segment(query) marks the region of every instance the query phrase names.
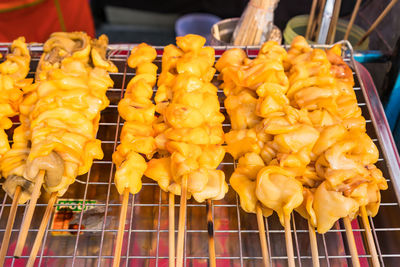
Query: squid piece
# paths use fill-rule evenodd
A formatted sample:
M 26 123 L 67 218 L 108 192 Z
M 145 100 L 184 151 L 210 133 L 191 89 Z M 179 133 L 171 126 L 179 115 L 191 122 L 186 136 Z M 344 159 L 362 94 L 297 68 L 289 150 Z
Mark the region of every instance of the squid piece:
M 222 127 L 222 123 L 225 119 L 220 110 L 220 105 L 217 94 L 218 88 L 210 83 L 216 71 L 213 67 L 215 58 L 214 48 L 204 47 L 205 41 L 203 37 L 195 35 L 187 35 L 177 38 L 177 46 L 171 45 L 165 47 L 162 59 L 162 71 L 157 82 L 158 88 L 155 98 L 157 112 L 161 114 L 152 124 L 155 134 L 154 139 L 160 158 L 150 159 L 145 175 L 158 182 L 162 189 L 177 195 L 181 195 L 181 184 L 183 177 L 187 178 L 187 192 L 188 198 L 192 197 L 201 202 L 207 199 L 221 199 L 227 191 L 224 173 L 217 169 L 225 154 L 225 150 L 221 145 L 224 141 L 224 133 Z
M 379 157 L 379 153 L 375 145 L 366 133 L 354 132 L 349 132 L 347 138 L 335 144 L 325 152 L 325 156 L 330 165 L 334 169 L 353 169 L 358 168 L 358 165 L 364 166 L 369 164 L 376 163 Z
M 6 180 L 2 187 L 4 191 L 8 194 L 8 196 L 12 198 L 14 197 L 17 186 L 21 186 L 21 194 L 19 198 L 18 204 L 23 204 L 28 201 L 31 197 L 33 191 L 34 183 L 31 181 L 22 177 L 22 176 L 15 175 L 11 175 L 6 178 Z
M 147 168 L 144 174 L 148 177 L 157 182 L 161 189 L 168 192 L 168 188 L 172 181 L 173 181 L 173 177 L 171 171 L 171 159 L 170 157 L 166 157 L 164 158 L 160 158 L 158 159 L 154 158 L 149 161 L 148 164 Z
M 0 74 L 9 76 L 12 80 L 17 81 L 23 81 L 28 74 L 29 70 L 30 59 L 31 61 L 30 53 L 25 42 L 25 37 L 20 37 L 13 41 L 11 48 L 11 53 L 7 54 L 5 61 L 0 64 Z
M 302 204 L 303 200 L 303 188 L 300 182 L 295 179 L 287 170 L 278 166 L 266 166 L 257 174 L 256 195 L 260 202 L 266 207 L 276 211 L 280 219 L 281 224 L 284 225 L 284 218 L 289 215 L 296 208 Z
M 122 144 L 118 147 L 123 151 L 134 151 L 146 155 L 150 159 L 155 152 L 157 147 L 155 142 L 154 135 L 154 131 L 151 125 L 149 125 L 133 121 L 127 121 L 122 128 L 120 138 Z
M 91 55 L 93 62 L 93 66 L 101 68 L 109 72 L 117 72 L 118 70 L 116 66 L 110 61 L 106 59 L 106 52 L 108 44 L 108 38 L 107 36 L 103 34 L 97 39 L 92 39 L 92 44 Z
M 237 173 L 247 176 L 246 177 L 251 180 L 256 180 L 257 176 L 257 175 L 262 168 L 266 166 L 263 160 L 258 154 L 254 153 L 246 153 L 244 156 L 239 159 L 237 167 L 234 172 Z
M 117 166 L 117 170 L 115 174 L 115 184 L 120 195 L 124 193 L 125 188 L 129 188 L 129 191 L 132 195 L 138 193 L 142 187 L 141 179 L 143 175 L 147 168 L 147 164 L 142 156 L 135 152 L 130 152 L 126 157 L 125 161 L 122 162 L 121 165 Z M 129 179 L 126 178 L 129 177 Z
M 131 68 L 135 68 L 139 66 L 142 62 L 143 63 L 153 62 L 157 56 L 157 53 L 155 49 L 148 45 L 144 43 L 142 43 L 137 46 L 136 46 L 132 49 L 131 54 L 128 59 L 128 64 Z
M 254 94 L 247 90 L 243 90 L 243 91 L 236 95 L 232 95 L 227 97 L 225 101 L 225 107 L 230 115 L 231 126 L 233 130 L 238 130 L 243 129 L 250 128 L 254 127 L 257 123 L 259 123 L 261 119 L 257 116 L 255 112 L 257 105 L 257 99 Z
M 315 196 L 315 188 L 310 189 L 306 187 L 303 187 L 303 201 L 301 205 L 294 209 L 301 215 L 301 216 L 310 222 L 313 227 L 317 227 L 317 219 L 316 214 L 313 207 Z
M 165 136 L 169 139 L 174 141 L 190 143 L 199 145 L 222 144 L 224 139 L 224 133 L 221 125 L 217 125 L 211 126 L 204 123 L 202 126 L 194 128 L 186 127 L 188 128 L 170 128 L 165 131 Z
M 198 35 L 193 34 L 189 34 L 182 37 L 177 37 L 176 39 L 176 43 L 179 48 L 185 53 L 194 51 L 198 51 L 205 45 L 206 41 L 207 40 L 203 37 Z M 213 61 L 212 64 L 214 63 Z
M 256 181 L 250 179 L 244 175 L 234 172 L 229 180 L 232 187 L 239 196 L 240 200 L 240 205 L 243 210 L 250 213 L 256 213 L 256 207 L 258 200 L 256 193 Z M 270 210 L 270 214 L 266 215 L 266 217 L 272 214 L 273 210 Z
M 225 181 L 225 175 L 223 171 L 219 170 L 207 170 L 207 183 L 204 188 L 204 189 L 198 192 L 191 192 L 191 193 L 196 201 L 200 203 L 203 202 L 208 199 L 215 200 L 219 200 L 223 198 L 228 191 L 228 186 L 226 182 Z
M 12 124 L 11 118 L 19 113 L 19 106 L 22 101 L 24 93 L 24 88 L 28 87 L 32 84 L 32 79 L 25 79 L 29 71 L 29 66 L 31 58 L 24 37 L 20 37 L 11 43 L 11 52 L 6 57 L 5 61 L 0 64 L 0 89 L 3 93 L 0 97 L 0 157 L 11 148 L 8 143 L 8 138 L 4 130 L 11 128 Z
M 256 131 L 253 129 L 248 130 L 244 129 L 242 130 L 234 130 L 230 132 L 225 134 L 225 141 L 227 145 L 226 151 L 232 155 L 235 160 L 247 153 L 253 152 L 259 154 L 264 144 L 258 139 Z
M 264 167 L 265 167 L 263 159 L 259 155 L 255 153 L 248 153 L 239 159 L 237 168 L 235 170 L 230 179 L 230 183 L 232 187 L 238 194 L 240 198 L 240 203 L 243 210 L 250 213 L 256 213 L 256 207 L 258 200 L 256 193 L 256 180 L 258 172 Z M 265 206 L 261 205 L 261 208 L 264 216 L 267 217 L 271 215 L 273 211 Z
M 123 194 L 124 190 L 128 189 L 131 194 L 136 194 L 141 190 L 142 184 L 141 180 L 148 166 L 147 162 L 139 153 L 144 154 L 150 160 L 158 147 L 155 138 L 156 133 L 153 129 L 153 124 L 156 120 L 155 112 L 156 106 L 152 103 L 151 98 L 153 93 L 152 88 L 156 84 L 157 66 L 151 62 L 157 57 L 157 53 L 154 48 L 144 43 L 132 48 L 131 54 L 128 59 L 128 65 L 132 68 L 136 68 L 136 75 L 129 82 L 124 97 L 118 105 L 118 111 L 122 118 L 126 120 L 122 129 L 120 138 L 121 143 L 117 148 L 112 157 L 117 169 L 115 176 L 115 183 L 119 193 Z M 160 174 L 163 165 L 158 162 L 152 162 L 153 172 L 148 173 L 149 177 Z M 161 183 L 165 188 L 169 183 Z M 157 180 L 162 180 L 162 177 Z
M 51 34 L 49 39 L 44 43 L 43 48 L 43 53 L 39 62 L 36 73 L 35 78 L 36 81 L 47 80 L 47 76 L 50 72 L 50 70 L 57 69 L 61 68 L 61 63 L 64 59 L 69 58 L 63 63 L 67 63 L 67 61 L 74 61 L 76 60 L 86 64 L 89 62 L 89 56 L 91 49 L 90 41 L 90 37 L 86 34 L 82 32 L 74 32 L 70 33 L 62 32 L 57 32 L 52 34 Z
M 313 206 L 316 215 L 317 225 L 317 231 L 320 233 L 324 233 L 331 229 L 334 223 L 340 218 L 348 216 L 352 219 L 357 214 L 359 207 L 357 201 L 349 197 L 345 197 L 341 192 L 331 191 L 328 186 L 326 182 L 324 182 L 316 189 L 314 197 Z
M 215 65 L 215 68 L 222 74 L 222 70 L 228 67 L 238 67 L 242 65 L 243 65 L 245 57 L 246 59 L 247 57 L 245 51 L 239 48 L 235 48 L 225 51 L 223 54 L 220 58 Z M 219 78 L 223 79 L 223 75 Z
M 49 155 L 41 157 L 37 157 L 32 160 L 27 162 L 27 167 L 25 175 L 29 180 L 34 181 L 35 177 L 38 175 L 40 170 L 46 170 L 45 174 L 44 181 L 48 188 L 55 187 L 60 184 L 64 171 L 64 162 L 62 158 L 55 152 L 51 152 Z

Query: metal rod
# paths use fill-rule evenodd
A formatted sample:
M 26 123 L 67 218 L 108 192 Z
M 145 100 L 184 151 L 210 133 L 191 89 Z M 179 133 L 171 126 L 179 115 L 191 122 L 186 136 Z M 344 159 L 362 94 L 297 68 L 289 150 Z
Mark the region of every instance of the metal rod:
M 326 0 L 326 3 L 323 12 L 322 20 L 319 28 L 318 33 L 317 42 L 320 44 L 325 44 L 327 41 L 328 33 L 331 22 L 334 6 L 335 0 Z
M 40 195 L 41 188 L 43 183 L 45 172 L 44 170 L 41 170 L 37 176 L 35 180 L 35 184 L 32 193 L 30 201 L 28 207 L 26 215 L 22 223 L 22 225 L 18 238 L 15 251 L 13 256 L 19 258 L 22 254 L 23 249 L 25 244 L 29 229 L 33 216 L 37 201 Z
M 50 197 L 47 207 L 44 214 L 37 234 L 31 251 L 27 265 L 28 266 L 30 267 L 35 266 L 34 265 L 38 251 L 43 239 L 44 234 L 49 221 L 56 201 L 58 192 L 53 192 Z
M 0 253 L 0 266 L 4 266 L 5 259 L 7 252 L 10 239 L 12 230 L 14 223 L 18 206 L 19 199 L 21 194 L 21 186 L 17 186 L 14 193 L 13 199 L 8 218 L 6 227 L 1 246 Z

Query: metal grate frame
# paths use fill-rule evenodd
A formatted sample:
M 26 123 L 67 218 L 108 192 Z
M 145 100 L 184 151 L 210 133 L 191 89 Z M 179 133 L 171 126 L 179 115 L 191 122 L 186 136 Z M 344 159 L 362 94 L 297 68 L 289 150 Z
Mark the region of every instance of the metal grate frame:
M 68 230 L 70 236 L 59 236 L 53 235 L 57 230 L 47 228 L 36 262 L 40 266 L 111 266 L 118 225 L 118 220 L 121 198 L 113 183 L 115 168 L 111 160 L 111 156 L 119 142 L 119 136 L 123 120 L 118 116 L 117 105 L 122 96 L 127 83 L 135 75 L 134 70 L 128 67 L 126 62 L 132 45 L 111 45 L 108 56 L 118 68 L 119 73 L 110 74 L 115 84 L 107 93 L 111 103 L 102 113 L 98 134 L 105 155 L 103 160 L 95 161 L 89 173 L 79 177 L 62 198 L 72 199 L 97 200 L 96 204 L 85 204 L 94 208 L 95 213 L 80 212 L 74 219 L 78 228 Z M 367 121 L 367 131 L 379 149 L 381 157 L 377 164 L 388 180 L 389 189 L 382 192 L 382 203 L 378 215 L 370 220 L 380 262 L 382 266 L 395 266 L 400 258 L 400 211 L 398 199 L 400 184 L 399 159 L 378 96 L 368 73 L 352 59 L 352 48 L 348 45 L 343 57 L 355 72 L 355 90 L 360 106 Z M 136 196 L 130 196 L 121 261 L 122 266 L 168 266 L 168 194 L 161 191 L 157 184 L 148 178 L 143 178 L 143 188 Z M 262 257 L 255 214 L 249 214 L 240 209 L 239 198 L 231 187 L 225 198 L 219 201 L 213 201 L 213 210 L 217 266 L 262 266 Z M 206 205 L 189 199 L 187 207 L 187 228 L 184 257 L 185 266 L 207 266 L 208 260 Z M 351 258 L 347 243 L 343 222 L 339 220 L 332 229 L 323 235 L 317 234 L 320 262 L 321 266 L 351 266 Z M 23 255 L 19 260 L 12 257 L 26 205 L 19 205 L 6 260 L 6 266 L 19 266 L 26 263 L 43 214 L 50 195 L 42 190 L 28 236 Z M 268 247 L 273 266 L 287 266 L 287 259 L 283 227 L 279 223 L 278 216 L 275 214 L 265 220 Z M 312 261 L 307 222 L 296 213 L 292 215 L 292 231 L 296 265 L 301 266 L 312 266 Z M 362 267 L 370 265 L 370 256 L 363 229 L 358 221 L 354 220 L 352 224 Z M 0 189 L 0 240 L 3 236 L 12 200 Z M 220 167 L 225 173 L 228 180 L 236 165 L 231 156 L 226 155 Z M 35 70 L 42 52 L 42 45 L 30 45 L 32 55 L 31 70 Z M 258 47 L 244 47 L 249 57 L 255 57 L 258 52 Z M 162 47 L 156 47 L 159 54 L 155 63 L 161 68 Z M 223 105 L 224 96 L 221 89 L 217 92 L 221 103 L 221 111 L 226 115 Z M 229 47 L 215 47 L 217 59 Z M 175 213 L 177 223 L 179 210 L 179 198 L 176 196 Z M 0 44 L 0 51 L 4 56 L 8 51 L 8 45 Z M 228 118 L 223 125 L 226 132 L 231 127 Z M 8 132 L 10 138 L 17 122 Z M 28 76 L 33 77 L 35 72 L 31 72 Z M 218 84 L 216 77 L 213 81 Z

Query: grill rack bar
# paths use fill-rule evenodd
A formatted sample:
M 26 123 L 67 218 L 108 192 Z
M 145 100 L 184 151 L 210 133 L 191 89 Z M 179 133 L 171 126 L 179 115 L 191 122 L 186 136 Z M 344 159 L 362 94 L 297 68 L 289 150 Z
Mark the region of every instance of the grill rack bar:
M 48 254 L 50 246 L 62 242 L 51 234 L 58 231 L 47 228 L 39 257 L 39 265 L 62 262 L 66 265 L 107 266 L 111 265 L 114 237 L 117 231 L 115 227 L 110 227 L 111 222 L 108 217 L 118 215 L 119 200 L 115 201 L 115 189 L 112 181 L 114 168 L 111 160 L 103 160 L 94 162 L 93 172 L 78 178 L 77 186 L 84 187 L 83 199 L 94 199 L 89 196 L 92 188 L 107 187 L 105 200 L 95 204 L 83 204 L 84 207 L 105 207 L 101 229 L 83 229 L 85 212 L 79 215 L 78 229 L 67 230 L 72 235 L 68 244 L 72 244 L 73 251 L 60 251 L 56 254 Z M 169 258 L 161 241 L 166 239 L 168 231 L 164 225 L 163 212 L 168 206 L 166 193 L 162 192 L 153 181 L 146 179 L 141 193 L 131 197 L 128 213 L 129 225 L 125 230 L 128 235 L 127 249 L 121 256 L 126 266 L 140 262 L 156 266 L 165 262 Z M 258 236 L 258 229 L 248 223 L 254 215 L 245 213 L 240 209 L 238 196 L 234 194 L 231 200 L 213 203 L 216 224 L 227 218 L 236 222 L 236 228 L 229 224 L 229 229 L 215 229 L 215 235 L 217 251 L 217 264 L 228 260 L 231 264 L 244 266 L 252 262 L 256 267 L 262 264 L 261 251 L 257 252 L 257 246 L 249 242 L 248 234 Z M 387 167 L 389 186 L 395 190 L 381 205 L 381 213 L 387 208 L 399 210 L 399 201 L 392 196 L 399 196 L 399 180 L 398 155 L 387 126 L 378 96 L 364 80 L 365 73 L 352 57 L 351 47 L 345 44 L 344 59 L 355 70 L 354 74 L 359 83 L 355 88 L 356 93 L 361 92 L 361 108 L 366 107 L 367 116 L 371 117 L 367 124 L 372 124 L 377 138 L 373 138 L 382 152 L 380 162 Z M 337 222 L 335 227 L 326 234 L 318 236 L 318 244 L 323 250 L 319 257 L 322 265 L 347 266 L 351 257 L 348 250 L 339 255 L 332 251 L 332 244 L 345 249 L 342 244 L 332 243 L 332 236 L 343 238 L 345 230 Z M 125 81 L 134 75 L 134 71 L 127 67 L 126 60 L 133 45 L 110 45 L 109 58 L 118 65 L 121 72 L 111 75 L 114 80 L 122 80 L 121 86 L 110 89 L 108 93 L 119 96 L 121 100 L 125 86 Z M 302 227 L 301 221 L 306 221 L 295 214 L 292 218 L 294 239 L 295 257 L 298 264 L 307 266 L 311 259 L 311 254 L 304 253 L 303 243 L 308 237 L 308 230 Z M 284 239 L 284 229 L 275 225 L 277 219 L 275 215 L 265 220 L 267 239 L 271 260 L 274 264 L 287 261 L 287 256 L 276 254 L 276 236 Z M 118 142 L 121 123 L 119 115 L 116 120 L 103 120 L 99 128 L 107 128 L 103 132 L 113 132 L 115 136 L 102 140 L 102 145 L 107 146 L 112 145 L 114 151 Z M 375 241 L 383 240 L 379 236 L 383 233 L 390 233 L 400 235 L 400 226 L 395 224 L 383 226 L 378 218 L 369 218 Z M 196 264 L 204 263 L 208 259 L 207 248 L 197 252 L 188 241 L 185 245 L 185 263 Z M 392 263 L 400 258 L 400 250 L 393 252 L 382 243 L 376 242 L 378 253 L 382 266 Z M 236 235 L 239 242 L 238 248 L 230 256 L 218 251 L 223 234 Z M 91 235 L 101 236 L 99 250 L 95 253 L 82 252 L 83 244 L 91 244 L 86 237 Z M 2 191 L 0 195 L 3 199 L 0 210 L 0 239 L 4 231 L 2 226 L 11 202 Z M 187 234 L 190 240 L 195 235 L 206 234 L 206 229 L 192 229 L 193 222 L 189 221 L 190 214 L 188 214 L 188 227 Z M 41 44 L 30 45 L 33 64 L 37 64 L 41 53 Z M 98 166 L 109 167 L 108 180 L 102 181 L 96 180 Z M 141 210 L 149 208 L 156 211 L 150 216 L 151 224 L 140 225 L 140 221 L 149 219 Z M 156 242 L 154 254 L 151 248 L 142 250 L 136 246 L 146 240 L 150 243 Z M 188 202 L 188 209 L 197 212 L 205 209 L 205 205 Z M 361 260 L 371 257 L 365 249 L 367 245 L 361 243 L 364 254 L 360 253 L 360 261 L 365 264 L 369 262 Z M 223 161 L 222 168 L 234 168 L 235 162 L 228 158 Z M 244 47 L 249 56 L 255 56 L 259 47 Z M 221 210 L 226 211 L 234 208 L 235 217 L 221 216 Z M 155 196 L 149 203 L 143 196 L 149 191 L 154 192 Z M 12 259 L 11 267 L 29 257 L 25 254 L 20 260 Z M 8 53 L 8 45 L 0 44 L 0 53 Z M 354 228 L 353 233 L 361 237 L 365 229 Z M 36 214 L 48 204 L 42 201 L 38 204 Z M 108 106 L 112 113 L 116 114 L 117 102 Z M 32 239 L 38 228 L 33 225 L 29 232 Z M 231 47 L 215 47 L 217 54 Z M 18 217 L 23 215 L 23 204 L 19 206 Z M 14 240 L 19 228 L 17 224 L 13 230 Z M 224 241 L 233 241 L 237 238 L 227 236 Z M 141 238 L 137 234 L 148 234 L 147 238 Z M 254 250 L 253 255 L 249 254 L 249 249 Z M 203 236 L 193 240 L 204 240 Z M 330 46 L 316 46 L 324 49 Z M 8 253 L 7 260 L 13 257 Z M 163 47 L 156 47 L 160 52 Z M 136 254 L 145 251 L 141 256 Z M 229 128 L 229 122 L 224 125 Z M 174 207 L 179 208 L 179 202 Z M 158 56 L 157 62 L 161 63 Z

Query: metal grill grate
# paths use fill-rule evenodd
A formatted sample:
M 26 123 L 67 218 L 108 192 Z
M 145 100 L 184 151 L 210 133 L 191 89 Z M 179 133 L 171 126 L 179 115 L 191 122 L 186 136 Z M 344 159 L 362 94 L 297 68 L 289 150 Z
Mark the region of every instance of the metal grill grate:
M 36 263 L 42 266 L 111 266 L 118 225 L 119 209 L 121 205 L 121 199 L 113 183 L 115 168 L 110 158 L 119 141 L 119 134 L 123 122 L 118 115 L 117 105 L 122 96 L 127 83 L 134 75 L 134 71 L 126 65 L 126 60 L 132 45 L 110 46 L 109 57 L 117 66 L 120 72 L 110 75 L 115 83 L 113 88 L 108 90 L 107 95 L 110 100 L 110 106 L 102 112 L 98 134 L 105 155 L 103 160 L 95 161 L 89 173 L 79 177 L 62 198 L 71 199 L 96 200 L 97 202 L 84 205 L 93 208 L 90 215 L 86 212 L 78 213 L 74 219 L 76 228 L 61 231 L 70 233 L 63 236 L 56 236 L 58 230 L 47 228 Z M 147 178 L 143 178 L 143 189 L 135 196 L 130 196 L 121 261 L 123 266 L 168 266 L 168 194 L 161 191 L 157 184 Z M 382 266 L 395 266 L 400 257 L 400 210 L 396 197 L 398 178 L 398 162 L 391 159 L 396 155 L 395 148 L 381 135 L 389 133 L 382 117 L 376 117 L 377 109 L 372 119 L 369 109 L 369 103 L 380 100 L 371 88 L 372 84 L 360 83 L 360 75 L 355 75 L 356 84 L 354 88 L 367 123 L 368 133 L 379 148 L 381 157 L 377 164 L 387 178 L 392 174 L 393 183 L 388 179 L 389 187 L 387 191 L 382 192 L 382 202 L 380 212 L 370 222 Z M 241 210 L 238 197 L 231 187 L 223 200 L 213 202 L 213 210 L 217 266 L 262 266 L 262 257 L 255 214 L 248 214 Z M 187 228 L 185 248 L 185 266 L 207 266 L 208 260 L 206 205 L 189 200 L 187 207 Z M 348 248 L 343 223 L 340 219 L 331 230 L 323 235 L 317 234 L 320 262 L 321 266 L 344 266 L 351 265 L 351 257 Z M 20 259 L 14 259 L 12 256 L 26 205 L 19 205 L 5 266 L 20 266 L 26 262 L 50 194 L 42 192 L 35 213 L 23 254 Z M 279 223 L 278 218 L 276 214 L 265 220 L 268 247 L 273 266 L 286 266 L 287 260 L 283 227 Z M 292 215 L 292 230 L 296 265 L 301 266 L 312 266 L 312 261 L 307 222 L 297 214 Z M 362 266 L 369 266 L 370 258 L 361 224 L 355 220 L 352 225 Z M 11 199 L 0 190 L 0 239 L 3 236 L 11 203 Z M 235 164 L 231 156 L 227 155 L 221 165 L 228 178 L 234 170 Z M 31 70 L 35 70 L 41 54 L 41 46 L 31 46 L 32 56 Z M 344 58 L 354 70 L 358 69 L 348 52 Z M 247 46 L 246 51 L 251 58 L 257 54 L 257 48 Z M 175 207 L 176 222 L 178 221 L 179 201 L 177 196 Z M 223 93 L 220 89 L 218 93 L 222 105 L 221 111 L 226 115 L 223 105 Z M 218 58 L 227 47 L 216 47 L 216 53 Z M 0 53 L 7 53 L 8 47 L 0 45 Z M 229 129 L 229 119 L 224 122 L 224 131 Z M 381 131 L 377 134 L 375 130 L 376 124 Z M 160 55 L 157 59 L 157 65 L 161 65 Z M 162 55 L 162 47 L 158 47 L 158 53 Z M 391 158 L 390 162 L 382 158 L 383 154 L 387 158 Z M 8 133 L 12 136 L 12 128 Z

